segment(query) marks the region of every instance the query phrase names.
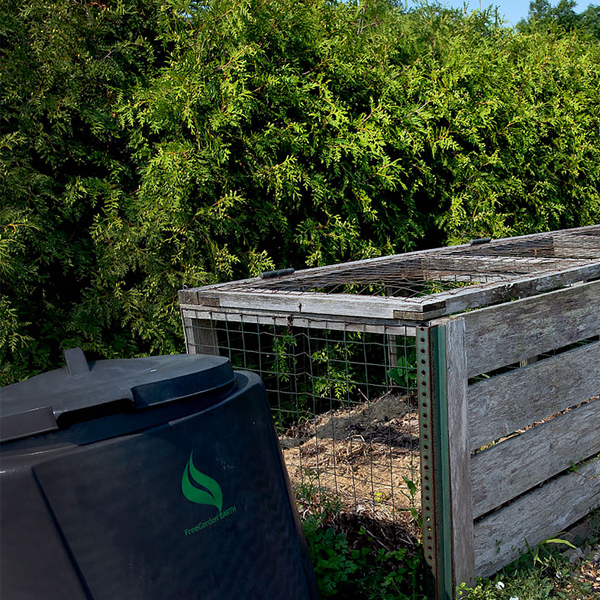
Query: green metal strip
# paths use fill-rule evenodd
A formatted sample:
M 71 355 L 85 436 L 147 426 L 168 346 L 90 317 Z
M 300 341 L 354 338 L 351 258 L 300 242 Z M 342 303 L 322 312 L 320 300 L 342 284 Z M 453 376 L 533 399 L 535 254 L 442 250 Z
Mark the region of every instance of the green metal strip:
M 448 438 L 446 371 L 446 343 L 445 328 L 441 326 L 430 327 L 422 326 L 417 329 L 418 378 L 420 429 L 423 533 L 423 541 L 425 558 L 434 578 L 436 600 L 451 600 L 453 595 L 452 584 L 451 551 L 451 519 Z
M 453 594 L 452 583 L 451 522 L 450 474 L 447 396 L 446 330 L 444 326 L 436 326 L 431 329 L 432 352 L 434 367 L 434 393 L 433 402 L 435 440 L 434 449 L 436 496 L 436 511 L 439 518 L 438 539 L 439 554 L 438 559 L 437 598 L 443 600 L 452 600 Z
M 419 414 L 421 483 L 422 491 L 422 514 L 423 542 L 425 559 L 433 574 L 437 572 L 437 540 L 435 522 L 435 496 L 433 450 L 433 420 L 431 408 L 431 356 L 429 338 L 429 327 L 419 327 L 417 331 L 418 381 Z

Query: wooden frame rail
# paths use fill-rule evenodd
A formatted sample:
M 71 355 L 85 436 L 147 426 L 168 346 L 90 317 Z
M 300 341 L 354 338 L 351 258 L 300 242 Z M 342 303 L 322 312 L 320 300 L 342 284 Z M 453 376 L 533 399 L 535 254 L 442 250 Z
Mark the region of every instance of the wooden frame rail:
M 472 583 L 476 576 L 489 576 L 518 557 L 520 552 L 562 532 L 600 504 L 600 307 L 600 281 L 596 281 L 537 296 L 434 321 L 425 328 L 438 345 L 430 344 L 433 379 L 429 384 L 431 400 L 447 429 L 447 437 L 434 458 L 436 477 L 442 478 L 434 505 L 449 507 L 449 534 L 439 527 L 435 535 L 448 538 L 437 543 L 438 552 L 448 552 L 449 557 L 435 556 L 437 598 L 452 598 L 454 589 L 460 582 Z M 440 568 L 451 563 L 451 577 Z

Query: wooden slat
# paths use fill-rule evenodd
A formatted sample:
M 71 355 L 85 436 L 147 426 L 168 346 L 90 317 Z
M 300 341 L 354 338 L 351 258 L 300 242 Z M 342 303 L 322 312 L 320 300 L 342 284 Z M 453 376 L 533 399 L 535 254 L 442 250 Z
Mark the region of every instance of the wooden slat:
M 195 338 L 195 342 L 197 349 L 197 353 L 212 355 L 219 355 L 219 349 L 216 329 L 212 321 L 213 320 L 207 320 L 195 319 L 193 322 L 193 329 Z
M 555 240 L 565 236 L 576 241 L 600 230 L 598 226 L 496 240 L 481 246 L 466 245 L 421 251 L 302 270 L 275 280 L 248 279 L 179 291 L 180 305 L 202 305 L 218 307 L 223 300 L 226 306 L 240 310 L 259 309 L 290 312 L 309 312 L 358 316 L 369 315 L 379 318 L 393 318 L 419 320 L 430 319 L 519 297 L 528 296 L 580 281 L 586 281 L 600 276 L 600 257 L 591 256 L 581 261 L 558 260 L 502 256 L 503 249 L 518 245 L 526 249 L 541 243 L 551 246 Z M 423 271 L 422 275 L 435 277 L 442 281 L 447 280 L 455 270 L 466 273 L 476 265 L 480 268 L 483 282 L 475 285 L 417 298 L 394 298 L 396 303 L 390 312 L 391 305 L 380 304 L 378 298 L 343 294 L 319 294 L 304 292 L 277 291 L 277 282 L 301 285 L 317 278 L 329 278 L 337 275 L 348 276 L 356 272 L 362 277 L 372 269 L 374 273 L 381 267 L 401 273 L 402 269 Z M 519 265 L 520 271 L 532 269 L 531 275 L 512 275 L 508 281 L 492 281 L 496 265 Z M 496 248 L 501 254 L 489 257 L 482 253 L 484 248 L 492 252 Z M 557 270 L 548 271 L 554 261 Z M 304 310 L 297 310 L 298 305 L 305 303 Z M 566 268 L 570 264 L 579 264 L 582 266 Z M 444 274 L 444 267 L 452 270 Z M 245 297 L 255 296 L 246 302 Z M 361 307 L 361 299 L 367 299 Z
M 503 274 L 522 275 L 547 271 L 564 270 L 584 266 L 589 263 L 589 259 L 545 258 L 510 256 L 473 256 L 469 255 L 447 256 L 442 255 L 423 259 L 423 268 L 426 274 L 432 273 L 434 279 L 440 271 L 449 271 L 453 273 L 472 273 L 475 281 L 478 275 L 485 279 L 486 275 Z
M 528 544 L 532 547 L 549 538 L 555 536 L 583 517 L 600 504 L 600 460 L 595 460 L 579 468 L 577 472 L 569 473 L 556 479 L 524 496 L 502 509 L 484 518 L 475 525 L 475 570 L 477 576 L 489 576 L 516 559 Z
M 574 236 L 578 239 L 587 234 L 600 232 L 600 225 L 592 225 L 575 229 L 531 234 L 514 238 L 502 238 L 481 246 L 473 246 L 466 244 L 449 247 L 415 251 L 396 255 L 366 259 L 326 266 L 299 270 L 292 275 L 281 278 L 287 280 L 300 280 L 304 278 L 310 278 L 316 275 L 327 275 L 345 271 L 354 267 L 369 266 L 376 266 L 389 263 L 393 265 L 398 261 L 441 256 L 455 255 L 459 256 L 473 249 L 479 254 L 480 249 L 502 248 L 506 246 L 512 247 L 516 242 L 526 248 L 530 244 L 536 244 L 546 240 L 551 244 L 556 237 L 565 235 Z M 238 289 L 245 285 L 254 285 L 261 281 L 257 278 L 229 282 L 194 288 L 180 291 L 180 303 L 186 303 L 197 291 L 207 292 L 212 291 L 217 293 L 221 291 Z M 189 301 L 195 303 L 194 299 Z
M 464 348 L 464 322 L 459 319 L 447 322 L 446 330 L 447 400 L 449 439 L 452 558 L 453 585 L 456 586 L 463 582 L 469 584 L 473 583 L 475 563 L 470 463 L 471 459 L 468 419 L 466 363 Z
M 471 463 L 471 471 L 473 482 L 473 514 L 476 518 L 507 502 L 567 469 L 571 466 L 600 453 L 600 398 L 537 426 L 514 438 L 509 439 L 474 456 Z
M 566 257 L 579 256 L 584 257 L 593 256 L 597 256 L 600 251 L 600 236 L 580 235 L 565 235 L 556 237 L 553 244 L 556 257 Z
M 525 276 L 518 276 L 508 281 L 481 284 L 417 298 L 373 297 L 344 294 L 291 293 L 268 290 L 261 292 L 254 288 L 252 292 L 232 292 L 231 289 L 243 289 L 244 285 L 258 281 L 253 280 L 179 291 L 180 307 L 224 308 L 246 312 L 260 311 L 266 314 L 302 315 L 363 318 L 396 319 L 417 321 L 441 317 L 445 315 L 509 300 L 518 296 L 528 296 L 541 293 L 580 281 L 600 277 L 600 262 L 593 264 L 561 271 Z
M 181 310 L 181 314 L 185 341 L 186 353 L 191 354 L 197 354 L 197 351 L 195 342 L 195 338 L 193 330 L 193 315 L 186 315 L 185 311 Z
M 394 319 L 394 311 L 401 311 L 407 314 L 413 313 L 422 314 L 421 303 L 405 299 L 361 296 L 345 294 L 332 294 L 272 293 L 221 292 L 219 296 L 221 308 L 234 308 L 242 310 L 256 309 L 275 312 L 281 311 L 294 315 L 306 314 L 357 317 L 365 317 L 388 319 Z
M 184 329 L 186 341 L 186 353 L 192 354 L 219 355 L 219 350 L 216 331 L 211 319 L 200 319 L 183 315 Z
M 517 237 L 501 243 L 484 244 L 473 249 L 472 254 L 495 256 L 548 257 L 584 258 L 597 256 L 600 249 L 600 228 L 592 225 L 593 229 L 584 231 L 579 229 L 556 232 L 544 238 L 534 241 Z
M 497 376 L 479 381 L 469 387 L 469 422 L 472 451 L 538 421 L 589 399 L 600 393 L 600 377 L 598 373 L 600 362 L 600 342 L 594 342 L 555 356 Z
M 423 299 L 423 311 L 427 316 L 429 312 L 428 305 L 435 301 L 438 306 L 441 301 L 445 303 L 445 314 L 451 314 L 487 306 L 520 298 L 529 297 L 557 289 L 580 282 L 600 277 L 600 261 L 586 266 L 569 269 L 562 271 L 549 272 L 515 278 L 509 281 L 497 282 L 462 288 L 436 294 Z
M 183 305 L 182 310 L 185 319 L 212 319 L 216 324 L 217 328 L 223 328 L 222 322 L 243 323 L 266 325 L 289 326 L 300 328 L 356 332 L 397 335 L 416 337 L 416 328 L 413 326 L 398 324 L 398 322 L 377 322 L 373 320 L 362 319 L 358 320 L 313 317 L 260 314 L 251 311 L 242 313 L 238 311 L 226 312 L 220 309 L 212 310 L 207 310 L 202 307 L 195 307 L 191 305 Z
M 524 359 L 600 334 L 600 282 L 596 281 L 535 297 L 516 301 L 506 304 L 482 309 L 465 314 L 468 376 L 472 377 Z
M 423 257 L 439 255 L 441 251 L 446 255 L 453 252 L 457 252 L 469 248 L 468 244 L 450 247 L 416 251 L 400 254 L 373 258 L 299 270 L 293 274 L 281 277 L 281 281 L 301 281 L 318 276 L 333 275 L 337 273 L 343 273 L 356 268 L 369 267 L 377 267 L 383 264 L 395 265 L 397 261 L 418 260 Z M 204 286 L 179 291 L 180 302 L 185 303 L 189 301 L 194 302 L 193 295 L 198 292 L 219 293 L 223 291 L 240 291 L 245 286 L 260 286 L 262 280 L 258 278 L 247 279 Z M 546 235 L 548 234 L 532 234 L 533 236 Z

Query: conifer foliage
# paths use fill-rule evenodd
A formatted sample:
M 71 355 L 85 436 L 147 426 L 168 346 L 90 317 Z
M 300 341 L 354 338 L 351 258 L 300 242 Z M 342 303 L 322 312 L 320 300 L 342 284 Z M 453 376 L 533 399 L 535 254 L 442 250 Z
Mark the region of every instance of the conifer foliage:
M 181 285 L 203 285 L 285 266 L 313 266 L 489 236 L 496 237 L 599 222 L 600 213 L 600 130 L 599 125 L 600 43 L 586 30 L 560 28 L 539 19 L 513 30 L 501 24 L 495 11 L 464 13 L 429 4 L 408 12 L 388 1 L 337 2 L 330 0 L 97 0 L 4 0 L 0 5 L 0 376 L 4 384 L 60 364 L 60 349 L 80 344 L 90 356 L 111 357 L 183 351 L 176 295 Z

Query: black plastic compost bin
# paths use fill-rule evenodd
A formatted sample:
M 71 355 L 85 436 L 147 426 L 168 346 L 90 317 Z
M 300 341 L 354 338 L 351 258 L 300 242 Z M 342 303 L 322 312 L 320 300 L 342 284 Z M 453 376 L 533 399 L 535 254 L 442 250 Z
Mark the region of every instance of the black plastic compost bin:
M 186 355 L 88 362 L 80 349 L 66 351 L 66 367 L 0 389 L 0 564 L 0 593 L 2 600 L 166 600 L 171 599 L 300 600 L 317 598 L 314 579 L 262 385 L 256 374 L 233 371 L 227 359 L 212 356 Z

